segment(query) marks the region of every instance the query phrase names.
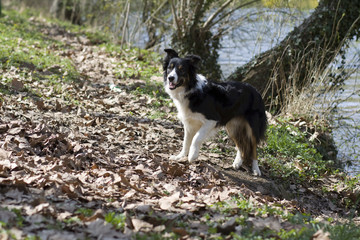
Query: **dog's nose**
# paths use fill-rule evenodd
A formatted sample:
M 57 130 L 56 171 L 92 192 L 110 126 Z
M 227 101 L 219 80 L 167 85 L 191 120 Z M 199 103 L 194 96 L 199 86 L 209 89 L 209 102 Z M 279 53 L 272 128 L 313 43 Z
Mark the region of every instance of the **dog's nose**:
M 175 78 L 174 76 L 169 76 L 168 78 L 171 83 Z

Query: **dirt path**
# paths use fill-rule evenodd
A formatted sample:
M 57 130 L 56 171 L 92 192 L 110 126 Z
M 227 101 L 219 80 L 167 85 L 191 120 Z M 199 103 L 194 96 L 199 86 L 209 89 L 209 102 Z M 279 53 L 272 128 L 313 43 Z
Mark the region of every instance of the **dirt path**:
M 71 58 L 81 75 L 81 81 L 77 83 L 63 83 L 52 88 L 47 81 L 40 82 L 20 76 L 20 71 L 32 68 L 14 69 L 7 73 L 21 83 L 31 83 L 44 97 L 36 97 L 13 82 L 13 94 L 5 95 L 1 108 L 0 131 L 0 199 L 3 208 L 0 213 L 3 222 L 21 222 L 23 228 L 13 231 L 20 237 L 33 234 L 45 239 L 62 236 L 62 239 L 87 238 L 127 238 L 137 232 L 160 232 L 173 225 L 173 231 L 182 236 L 189 234 L 205 237 L 210 227 L 204 223 L 203 217 L 207 212 L 208 206 L 240 194 L 257 205 L 281 206 L 289 211 L 307 212 L 315 216 L 334 217 L 345 212 L 325 197 L 313 186 L 281 185 L 281 180 L 271 179 L 268 174 L 271 169 L 263 169 L 264 177 L 253 177 L 244 170 L 236 171 L 231 169 L 232 154 L 215 154 L 208 149 L 212 142 L 206 143 L 199 162 L 190 165 L 186 162 L 170 162 L 168 157 L 181 149 L 182 127 L 176 119 L 173 108 L 163 106 L 161 110 L 169 113 L 166 118 L 153 120 L 148 117 L 152 110 L 149 106 L 158 100 L 145 95 L 137 95 L 128 91 L 136 87 L 145 87 L 145 80 L 119 80 L 114 70 L 121 59 L 120 55 L 111 55 L 96 46 L 91 46 L 88 39 L 71 34 L 57 27 L 47 25 L 41 30 L 50 38 L 66 42 L 66 49 L 51 49 L 61 56 Z M 109 211 L 125 215 L 124 224 L 117 229 L 104 223 Z M 179 222 L 186 222 L 188 227 L 180 227 Z M 92 210 L 90 215 L 85 213 L 86 208 Z M 13 208 L 19 209 L 19 214 L 14 213 Z

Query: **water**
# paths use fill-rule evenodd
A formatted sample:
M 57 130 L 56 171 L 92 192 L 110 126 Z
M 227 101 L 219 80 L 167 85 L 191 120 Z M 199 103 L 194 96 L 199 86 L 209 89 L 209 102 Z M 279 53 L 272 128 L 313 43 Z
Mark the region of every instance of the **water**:
M 337 94 L 338 98 L 340 101 L 337 111 L 334 115 L 334 129 L 333 136 L 339 151 L 338 158 L 351 165 L 345 167 L 346 171 L 353 175 L 360 174 L 360 69 L 360 63 L 357 63 L 356 69 L 354 69 L 354 73 L 345 81 L 344 91 Z M 357 54 L 360 54 L 360 44 L 359 42 L 350 50 L 357 51 Z
M 235 31 L 229 36 L 223 39 L 222 44 L 223 48 L 220 52 L 219 62 L 222 68 L 224 78 L 234 71 L 236 67 L 243 65 L 256 55 L 275 46 L 296 26 L 302 22 L 311 12 L 305 13 L 295 11 L 291 12 L 277 11 L 264 13 L 264 16 L 245 23 L 240 31 Z M 334 96 L 339 102 L 336 110 L 333 114 L 333 136 L 336 144 L 339 151 L 338 158 L 345 163 L 353 163 L 344 169 L 351 174 L 360 174 L 360 64 L 357 59 L 360 59 L 360 42 L 352 42 L 348 50 L 346 60 L 352 63 L 347 68 L 354 71 L 346 81 L 343 91 L 336 92 Z

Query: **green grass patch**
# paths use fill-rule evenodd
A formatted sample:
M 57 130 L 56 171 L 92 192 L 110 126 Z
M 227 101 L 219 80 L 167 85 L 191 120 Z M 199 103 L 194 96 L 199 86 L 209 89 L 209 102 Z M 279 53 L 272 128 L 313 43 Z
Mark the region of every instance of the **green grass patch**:
M 76 80 L 79 76 L 78 72 L 70 59 L 64 57 L 58 56 L 56 50 L 63 48 L 65 46 L 62 42 L 49 39 L 49 38 L 41 33 L 41 26 L 40 26 L 29 21 L 29 15 L 25 13 L 24 14 L 20 14 L 14 11 L 4 11 L 5 16 L 0 19 L 0 68 L 6 71 L 11 68 L 20 70 L 23 69 L 30 73 L 35 73 L 31 76 L 36 79 L 48 79 L 59 82 Z
M 77 214 L 79 214 L 84 216 L 85 217 L 89 217 L 93 215 L 94 214 L 94 210 L 92 209 L 82 208 L 80 208 L 74 212 Z
M 221 201 L 211 206 L 211 211 L 207 215 L 203 217 L 210 229 L 209 231 L 214 234 L 218 233 L 218 226 L 235 216 L 236 220 L 236 225 L 239 226 L 238 230 L 231 233 L 232 239 L 311 239 L 316 232 L 321 229 L 325 232 L 328 232 L 331 240 L 356 239 L 360 238 L 360 230 L 356 224 L 350 220 L 345 223 L 340 223 L 334 222 L 331 218 L 319 221 L 307 214 L 296 212 L 290 212 L 279 206 L 270 206 L 262 204 L 257 204 L 240 195 L 226 201 Z M 280 230 L 270 226 L 272 220 L 280 224 Z M 217 217 L 218 220 L 213 221 L 213 217 L 219 214 L 224 215 L 221 218 Z M 228 239 L 222 235 L 217 239 Z M 256 224 L 261 222 L 266 224 Z
M 110 212 L 105 215 L 105 221 L 113 225 L 114 227 L 114 228 L 119 230 L 124 231 L 125 225 L 126 216 L 123 214 L 119 214 L 114 212 Z
M 142 49 L 136 48 L 121 48 L 120 46 L 110 43 L 99 45 L 100 49 L 105 49 L 105 51 L 112 55 L 116 55 L 120 59 L 115 70 L 116 76 L 122 79 L 140 79 L 149 80 L 153 76 L 159 76 L 161 71 L 160 69 L 161 65 L 160 63 L 162 57 L 157 53 L 150 51 Z
M 265 146 L 259 149 L 259 154 L 261 158 L 265 159 L 264 164 L 269 166 L 267 167 L 271 169 L 270 174 L 276 177 L 284 179 L 290 179 L 295 182 L 311 180 L 317 179 L 322 176 L 333 171 L 334 161 L 324 160 L 322 155 L 316 150 L 314 143 L 309 141 L 308 137 L 306 132 L 302 132 L 298 128 L 284 122 L 277 125 L 270 125 L 267 130 L 267 138 Z

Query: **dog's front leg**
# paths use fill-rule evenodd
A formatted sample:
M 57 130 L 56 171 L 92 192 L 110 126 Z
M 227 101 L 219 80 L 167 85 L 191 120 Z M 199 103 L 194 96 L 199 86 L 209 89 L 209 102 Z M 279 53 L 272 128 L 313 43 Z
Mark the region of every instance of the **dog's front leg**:
M 209 135 L 216 126 L 216 121 L 209 120 L 211 121 L 207 121 L 202 125 L 193 138 L 192 141 L 189 152 L 188 161 L 191 162 L 198 158 L 199 153 L 201 145 Z
M 170 158 L 170 160 L 178 160 L 182 158 L 187 156 L 188 155 L 191 143 L 196 131 L 185 125 L 184 128 L 184 137 L 183 144 L 181 152 L 177 155 L 172 155 Z

